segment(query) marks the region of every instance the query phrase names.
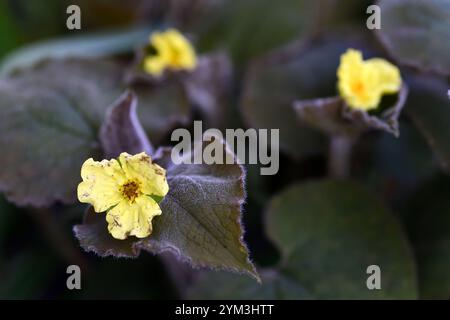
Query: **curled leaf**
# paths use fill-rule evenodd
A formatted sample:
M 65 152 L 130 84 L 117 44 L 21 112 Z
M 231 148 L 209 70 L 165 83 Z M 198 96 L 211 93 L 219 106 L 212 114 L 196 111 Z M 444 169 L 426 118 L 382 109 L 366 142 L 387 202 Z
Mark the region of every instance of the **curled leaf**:
M 123 151 L 131 154 L 137 154 L 141 152 L 145 152 L 150 155 L 153 153 L 153 148 L 144 131 L 137 117 L 137 96 L 131 91 L 127 91 L 112 104 L 104 121 L 100 130 L 100 141 L 106 158 L 117 158 Z
M 394 106 L 390 107 L 385 110 L 378 116 L 365 111 L 348 107 L 343 100 L 339 97 L 326 98 L 310 100 L 295 101 L 293 106 L 301 122 L 302 123 L 329 134 L 348 135 L 353 136 L 368 130 L 374 129 L 388 132 L 395 136 L 399 136 L 399 124 L 398 119 L 405 104 L 408 93 L 407 85 L 403 85 L 398 95 L 398 99 Z
M 327 97 L 336 94 L 336 85 L 337 81 L 336 72 L 339 65 L 341 54 L 351 47 L 356 48 L 365 48 L 369 47 L 360 37 L 353 35 L 345 38 L 330 37 L 314 42 L 295 42 L 259 58 L 252 63 L 245 80 L 241 103 L 241 109 L 245 120 L 248 126 L 256 128 L 280 128 L 280 149 L 285 152 L 297 158 L 323 150 L 325 144 L 322 136 L 299 121 L 295 111 L 292 106 L 293 102 L 297 100 L 308 100 L 317 97 Z

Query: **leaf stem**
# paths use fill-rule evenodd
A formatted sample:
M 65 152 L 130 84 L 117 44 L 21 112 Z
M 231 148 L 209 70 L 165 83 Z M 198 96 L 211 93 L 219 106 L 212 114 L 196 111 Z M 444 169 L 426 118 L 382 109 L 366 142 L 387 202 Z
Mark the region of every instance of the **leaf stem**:
M 340 179 L 344 179 L 348 178 L 350 174 L 351 156 L 353 147 L 356 141 L 355 137 L 347 135 L 334 135 L 330 137 L 328 168 L 329 166 L 329 175 L 334 178 Z

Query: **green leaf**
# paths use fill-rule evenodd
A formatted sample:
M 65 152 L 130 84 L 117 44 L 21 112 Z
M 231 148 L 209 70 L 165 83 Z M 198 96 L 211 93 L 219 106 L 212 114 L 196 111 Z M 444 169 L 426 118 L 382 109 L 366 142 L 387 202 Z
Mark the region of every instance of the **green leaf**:
M 385 298 L 383 299 L 416 298 L 417 294 L 414 260 L 408 243 L 399 223 L 373 195 L 355 183 L 349 182 L 323 181 L 294 186 L 277 196 L 271 201 L 267 214 L 267 232 L 283 253 L 282 272 L 289 275 L 304 287 L 314 298 L 365 299 Z M 367 277 L 366 270 L 369 265 L 378 265 L 381 269 L 381 290 L 368 290 L 366 283 Z
M 236 164 L 232 165 L 181 164 L 176 166 L 171 160 L 171 151 L 167 149 L 160 149 L 154 157 L 154 161 L 167 170 L 167 178 L 169 186 L 169 192 L 161 203 L 162 215 L 155 218 L 153 224 L 153 232 L 148 238 L 138 239 L 131 237 L 123 241 L 114 239 L 108 234 L 104 215 L 96 214 L 87 214 L 84 224 L 75 226 L 74 232 L 84 250 L 96 252 L 99 256 L 136 257 L 142 249 L 157 253 L 168 251 L 173 253 L 180 259 L 189 263 L 194 267 L 207 267 L 215 269 L 223 269 L 248 274 L 259 279 L 255 269 L 248 257 L 248 250 L 243 240 L 243 231 L 241 223 L 241 207 L 245 197 L 244 184 L 245 175 L 242 167 Z M 199 147 L 192 152 L 201 152 Z
M 450 128 L 450 101 L 447 96 L 448 87 L 446 81 L 437 78 L 425 77 L 415 77 L 410 79 L 411 93 L 404 110 L 425 138 L 437 157 L 442 167 L 446 172 L 450 172 L 450 131 L 447 129 Z
M 133 29 L 121 30 L 117 30 L 59 39 L 42 42 L 24 47 L 12 53 L 6 57 L 0 66 L 0 74 L 6 74 L 18 68 L 30 67 L 36 63 L 45 59 L 56 58 L 67 58 L 71 57 L 88 58 L 104 57 L 131 51 L 137 46 L 144 44 L 148 41 L 148 36 L 152 30 L 148 27 L 138 27 Z
M 0 190 L 5 192 L 8 199 L 20 205 L 46 206 L 58 201 L 69 203 L 76 201 L 76 187 L 80 179 L 80 165 L 89 157 L 99 157 L 101 153 L 98 137 L 98 132 L 108 107 L 122 94 L 126 87 L 122 82 L 123 70 L 119 65 L 108 61 L 66 59 L 68 60 L 50 60 L 0 79 L 0 147 L 5 153 L 0 159 Z M 172 82 L 154 88 L 136 87 L 135 90 L 140 101 L 140 118 L 147 121 L 142 123 L 153 141 L 158 141 L 177 123 L 185 121 L 188 116 L 187 109 L 182 88 L 179 84 Z
M 391 54 L 395 57 L 398 62 L 409 66 L 413 66 L 424 70 L 449 75 L 450 73 L 450 43 L 448 40 L 450 37 L 450 0 L 380 0 L 379 4 L 381 8 L 382 27 L 377 33 L 381 41 Z
M 425 299 L 450 299 L 450 274 L 448 270 L 450 269 L 450 203 L 448 199 L 450 192 L 450 180 L 446 177 L 431 180 L 426 184 L 412 196 L 405 213 L 406 225 L 412 242 L 414 246 L 418 264 L 419 285 L 420 291 L 420 298 Z
M 417 298 L 417 289 L 414 260 L 409 245 L 398 221 L 369 192 L 352 182 L 323 181 L 295 185 L 273 198 L 270 203 L 267 213 L 266 228 L 269 235 L 281 251 L 283 257 L 279 265 L 274 269 L 261 271 L 262 285 L 253 284 L 246 280 L 229 275 L 213 274 L 205 274 L 190 288 L 189 297 L 196 299 L 404 299 Z M 368 266 L 375 264 L 381 267 L 381 290 L 369 290 L 365 284 L 369 276 L 366 272 Z M 211 288 L 211 283 L 221 284 Z

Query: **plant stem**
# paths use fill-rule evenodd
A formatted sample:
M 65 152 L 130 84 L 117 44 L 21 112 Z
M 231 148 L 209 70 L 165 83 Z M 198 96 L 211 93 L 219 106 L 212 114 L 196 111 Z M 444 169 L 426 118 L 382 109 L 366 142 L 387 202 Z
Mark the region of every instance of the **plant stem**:
M 346 135 L 335 135 L 330 137 L 329 154 L 329 175 L 334 178 L 341 179 L 345 179 L 349 177 L 350 173 L 351 157 L 352 149 L 356 139 L 354 137 Z

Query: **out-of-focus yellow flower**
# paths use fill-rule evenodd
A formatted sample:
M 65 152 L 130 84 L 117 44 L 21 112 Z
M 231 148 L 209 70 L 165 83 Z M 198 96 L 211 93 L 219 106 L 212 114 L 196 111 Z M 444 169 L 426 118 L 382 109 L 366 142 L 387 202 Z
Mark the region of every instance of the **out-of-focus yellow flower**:
M 177 71 L 182 70 L 193 70 L 197 64 L 197 58 L 194 49 L 191 44 L 181 33 L 174 29 L 170 29 L 163 32 L 154 32 L 150 38 L 150 42 L 156 53 L 145 58 L 143 62 L 143 67 L 146 72 L 156 76 L 161 75 L 164 70 L 168 69 Z
M 156 164 L 152 163 L 151 157 L 144 153 L 133 155 L 122 153 L 118 159 L 106 160 L 99 162 L 95 161 L 91 158 L 85 161 L 81 169 L 82 182 L 78 186 L 78 198 L 80 202 L 89 203 L 93 206 L 95 212 L 102 212 L 107 211 L 106 218 L 110 234 L 117 239 L 126 239 L 129 235 L 141 238 L 149 236 L 152 231 L 152 218 L 163 213 L 155 199 L 161 199 L 166 195 L 169 189 L 165 170 Z
M 357 109 L 368 110 L 375 109 L 379 106 L 381 99 L 384 94 L 392 94 L 397 93 L 400 89 L 402 82 L 399 70 L 396 66 L 383 59 L 375 58 L 363 61 L 362 52 L 352 49 L 348 49 L 341 57 L 340 65 L 337 72 L 339 93 L 344 99 L 349 107 Z

